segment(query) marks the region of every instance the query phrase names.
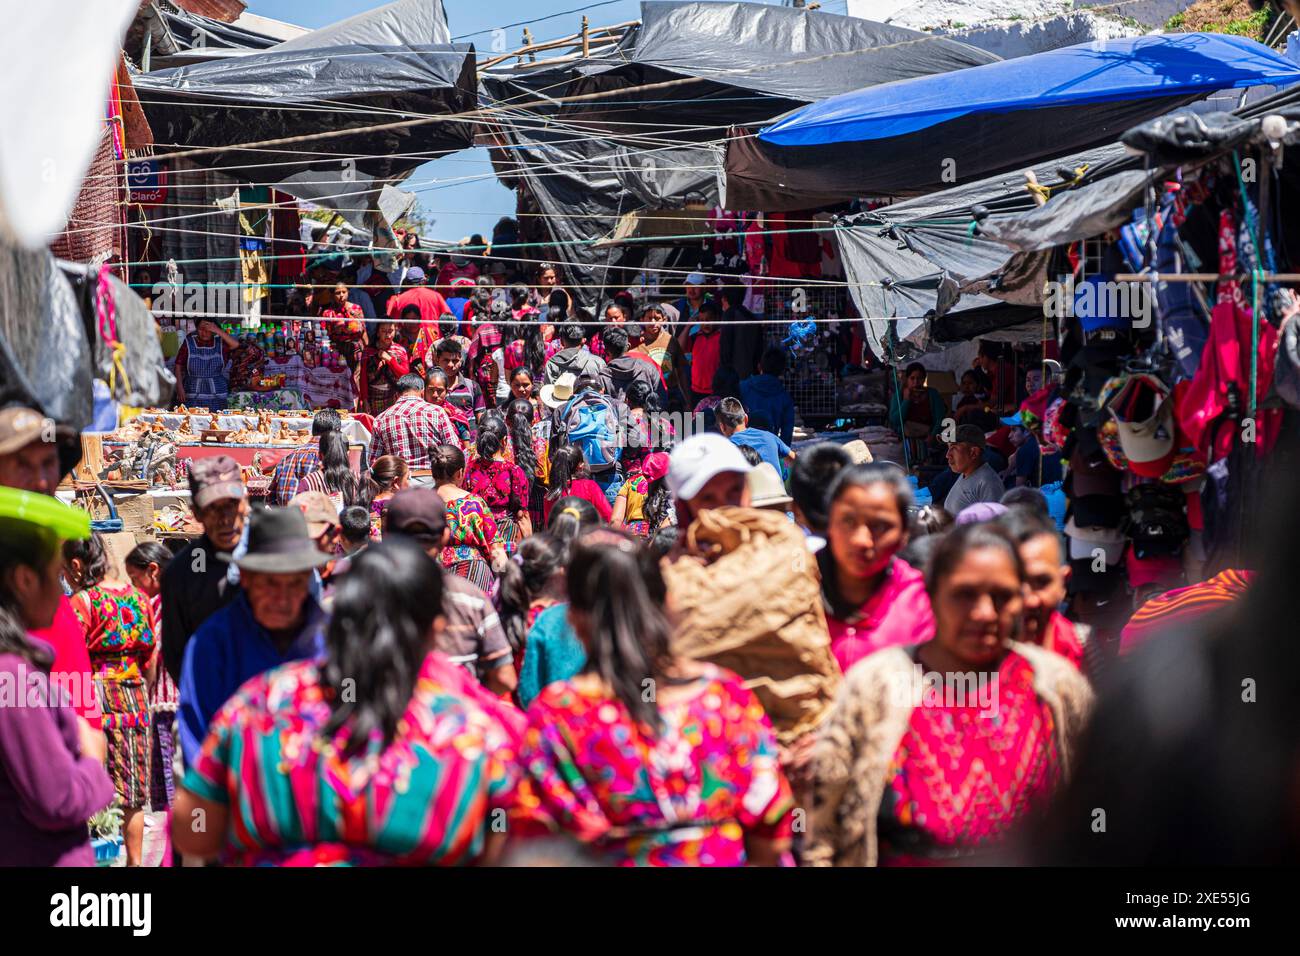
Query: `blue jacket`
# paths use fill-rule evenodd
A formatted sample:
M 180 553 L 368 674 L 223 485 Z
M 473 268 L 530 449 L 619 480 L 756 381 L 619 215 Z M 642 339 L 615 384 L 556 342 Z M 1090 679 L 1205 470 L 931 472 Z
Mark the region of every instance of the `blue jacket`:
M 741 399 L 753 427 L 758 427 L 757 417 L 765 418 L 768 429 L 778 436 L 788 446 L 793 440 L 795 412 L 794 402 L 778 377 L 768 374 L 758 374 L 745 379 L 741 384 Z
M 319 656 L 323 649 L 324 612 L 314 598 L 308 597 L 307 621 L 299 635 L 282 656 L 267 630 L 255 620 L 246 594 L 241 591 L 237 597 L 206 620 L 186 646 L 179 685 L 178 734 L 186 765 L 192 767 L 201 750 L 210 722 L 222 705 L 250 678 L 287 662 Z
M 579 673 L 586 664 L 586 649 L 567 620 L 567 604 L 558 604 L 540 612 L 529 632 L 518 685 L 518 697 L 521 707 L 526 709 L 545 687 L 551 683 L 568 679 Z

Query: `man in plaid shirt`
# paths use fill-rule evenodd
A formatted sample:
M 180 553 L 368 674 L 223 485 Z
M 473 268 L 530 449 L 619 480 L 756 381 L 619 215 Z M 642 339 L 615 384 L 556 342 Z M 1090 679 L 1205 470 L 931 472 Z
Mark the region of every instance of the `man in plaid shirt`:
M 417 374 L 407 374 L 398 381 L 399 396 L 396 402 L 376 419 L 370 451 L 370 462 L 386 455 L 394 455 L 404 460 L 411 469 L 428 468 L 430 464 L 429 449 L 441 444 L 460 445 L 453 422 L 445 410 L 426 401 L 423 396 L 425 383 Z
M 313 416 L 312 441 L 294 450 L 279 462 L 273 473 L 271 492 L 271 504 L 278 506 L 286 506 L 297 492 L 298 480 L 322 467 L 318 452 L 320 438 L 329 432 L 342 430 L 342 421 L 336 409 L 322 409 Z

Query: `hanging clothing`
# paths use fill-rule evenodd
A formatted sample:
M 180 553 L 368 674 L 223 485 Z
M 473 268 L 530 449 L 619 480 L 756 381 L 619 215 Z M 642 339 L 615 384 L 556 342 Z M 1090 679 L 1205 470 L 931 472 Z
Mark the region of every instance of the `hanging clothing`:
M 1219 282 L 1217 301 L 1211 313 L 1209 337 L 1198 370 L 1176 412 L 1178 424 L 1194 446 L 1212 462 L 1229 456 L 1240 433 L 1240 422 L 1229 412 L 1235 397 L 1241 419 L 1249 414 L 1252 327 L 1254 323 L 1250 302 L 1239 281 Z M 1270 323 L 1259 322 L 1256 400 L 1261 403 L 1268 393 L 1272 381 L 1278 331 Z M 1220 212 L 1219 236 L 1220 274 L 1236 275 L 1238 269 L 1236 220 L 1231 212 L 1226 209 Z M 1281 435 L 1282 409 L 1258 409 L 1255 416 L 1255 455 L 1264 458 Z
M 276 204 L 272 214 L 271 230 L 272 234 L 271 248 L 275 257 L 273 271 L 276 282 L 282 284 L 294 282 L 306 272 L 305 248 L 301 240 L 301 217 L 294 198 L 278 191 L 272 191 L 272 200 Z

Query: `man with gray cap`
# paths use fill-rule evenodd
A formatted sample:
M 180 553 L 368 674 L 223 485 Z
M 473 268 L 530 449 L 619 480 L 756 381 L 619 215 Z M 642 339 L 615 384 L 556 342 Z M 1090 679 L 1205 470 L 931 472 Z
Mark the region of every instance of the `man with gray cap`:
M 162 646 L 163 664 L 173 679 L 178 682 L 187 642 L 207 619 L 233 599 L 239 587 L 229 580 L 228 569 L 218 558 L 219 553 L 234 551 L 240 544 L 248 511 L 247 494 L 240 467 L 232 457 L 223 455 L 192 461 L 189 473 L 192 512 L 205 531 L 192 545 L 181 549 L 163 571 L 161 582 L 162 628 L 166 637 Z
M 977 425 L 964 424 L 957 427 L 954 441 L 948 445 L 947 461 L 951 471 L 958 476 L 944 502 L 945 510 L 954 517 L 971 505 L 986 502 L 999 502 L 1006 491 L 1005 485 L 991 466 L 983 460 L 986 446 L 985 434 Z
M 10 487 L 46 495 L 54 495 L 65 469 L 61 461 L 60 449 L 70 441 L 75 442 L 75 435 L 66 427 L 60 426 L 31 408 L 15 406 L 0 410 L 0 486 Z
M 483 590 L 462 577 L 444 572 L 444 614 L 447 624 L 439 635 L 434 648 L 474 674 L 488 690 L 500 695 L 513 693 L 518 682 L 510 646 L 492 601 Z M 409 488 L 395 494 L 390 500 L 384 516 L 383 536 L 404 535 L 413 539 L 436 561 L 449 536 L 447 527 L 445 501 L 431 488 Z
M 192 766 L 201 749 L 212 717 L 246 680 L 281 664 L 319 654 L 326 615 L 311 594 L 312 573 L 332 560 L 310 536 L 307 518 L 298 507 L 260 509 L 251 517 L 247 551 L 238 558 L 227 550 L 216 555 L 221 561 L 232 562 L 239 568 L 241 585 L 234 599 L 206 620 L 187 645 L 181 670 L 178 722 L 179 739 L 187 766 Z

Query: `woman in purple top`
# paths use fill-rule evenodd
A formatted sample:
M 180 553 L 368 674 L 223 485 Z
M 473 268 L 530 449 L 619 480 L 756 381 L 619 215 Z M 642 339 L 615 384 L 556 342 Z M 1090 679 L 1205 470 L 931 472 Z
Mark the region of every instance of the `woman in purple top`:
M 63 696 L 67 693 L 93 694 L 90 687 L 51 688 L 48 680 L 53 648 L 27 632 L 50 626 L 62 595 L 60 576 L 62 565 L 61 540 L 46 528 L 19 517 L 28 510 L 23 501 L 42 496 L 0 488 L 0 866 L 94 866 L 87 819 L 113 802 L 114 785 L 103 765 L 106 751 L 105 737 L 79 717 Z

